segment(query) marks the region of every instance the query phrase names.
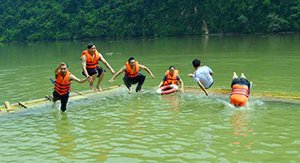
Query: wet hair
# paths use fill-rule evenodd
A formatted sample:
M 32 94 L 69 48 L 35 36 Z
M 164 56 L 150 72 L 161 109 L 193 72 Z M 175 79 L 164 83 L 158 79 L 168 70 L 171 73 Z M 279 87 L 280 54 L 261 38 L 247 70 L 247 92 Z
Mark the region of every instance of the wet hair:
M 128 62 L 129 64 L 131 60 L 134 60 L 134 57 L 130 57 L 128 60 Z
M 173 68 L 176 69 L 172 64 L 169 68 L 169 69 Z
M 92 48 L 95 44 L 91 43 L 90 42 L 87 46 L 88 49 Z
M 192 62 L 193 67 L 196 68 L 200 66 L 201 65 L 201 61 L 197 59 L 194 59 Z

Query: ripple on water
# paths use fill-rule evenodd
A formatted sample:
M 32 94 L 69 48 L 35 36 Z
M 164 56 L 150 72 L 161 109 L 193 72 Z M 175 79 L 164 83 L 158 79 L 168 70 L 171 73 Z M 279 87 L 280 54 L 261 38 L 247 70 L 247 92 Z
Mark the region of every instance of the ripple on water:
M 231 160 L 244 161 L 243 157 L 248 157 L 250 152 L 253 156 L 261 157 L 273 155 L 279 152 L 274 150 L 289 146 L 296 146 L 300 144 L 296 135 L 297 131 L 295 127 L 273 124 L 272 119 L 268 119 L 268 114 L 278 115 L 276 111 L 281 112 L 281 116 L 285 117 L 283 110 L 270 108 L 268 102 L 262 105 L 254 104 L 254 108 L 249 109 L 245 108 L 239 109 L 227 106 L 226 98 L 215 96 L 208 98 L 191 94 L 187 94 L 171 96 L 158 96 L 151 94 L 142 94 L 143 99 L 139 94 L 130 94 L 120 92 L 109 96 L 92 97 L 84 100 L 70 101 L 67 113 L 61 114 L 58 107 L 52 108 L 48 106 L 14 114 L 1 119 L 3 126 L 0 130 L 0 134 L 3 139 L 0 142 L 1 155 L 7 161 L 20 161 L 13 156 L 20 155 L 22 159 L 39 154 L 35 160 L 56 160 L 93 162 L 98 161 L 114 161 L 127 159 L 132 162 L 157 161 L 195 162 L 206 161 L 212 162 L 217 160 L 227 162 Z M 290 148 L 281 152 L 296 158 L 299 152 L 298 148 Z M 274 137 L 271 128 L 276 134 L 280 130 L 280 134 Z M 286 120 L 280 118 L 280 123 L 285 124 Z M 239 157 L 235 157 L 235 153 L 239 153 Z M 258 139 L 261 143 L 256 142 Z

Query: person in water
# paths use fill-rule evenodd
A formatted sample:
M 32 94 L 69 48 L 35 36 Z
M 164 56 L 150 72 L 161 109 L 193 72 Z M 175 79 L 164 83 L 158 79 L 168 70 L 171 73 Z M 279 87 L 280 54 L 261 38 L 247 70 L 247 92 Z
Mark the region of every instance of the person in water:
M 155 78 L 153 74 L 150 70 L 150 69 L 145 66 L 138 63 L 139 62 L 135 60 L 134 57 L 130 57 L 123 67 L 116 73 L 114 75 L 109 81 L 111 83 L 113 82 L 115 78 L 119 76 L 122 72 L 125 72 L 125 76 L 123 78 L 124 83 L 128 89 L 130 94 L 131 90 L 131 85 L 133 84 L 137 84 L 136 90 L 134 91 L 138 92 L 140 91 L 144 82 L 146 77 L 138 71 L 140 71 L 140 69 L 143 69 L 147 71 L 153 79 Z
M 245 73 L 241 73 L 241 75 L 239 78 L 235 71 L 233 74 L 231 86 L 232 90 L 230 96 L 230 103 L 235 106 L 237 107 L 241 107 L 246 105 L 248 100 L 248 98 L 250 94 L 250 89 L 251 85 L 244 74 Z
M 91 80 L 91 78 L 86 78 L 82 80 L 79 79 L 70 72 L 66 63 L 62 62 L 56 67 L 55 72 L 55 78 L 53 96 L 53 100 L 54 104 L 57 100 L 61 100 L 61 111 L 64 112 L 66 111 L 66 106 L 68 101 L 70 89 L 71 82 L 74 80 L 79 83 L 83 83 L 88 80 Z
M 179 75 L 179 71 L 173 66 L 170 66 L 168 70 L 166 71 L 162 82 L 161 81 L 158 87 L 159 88 L 166 85 L 172 85 L 170 84 L 178 85 L 178 81 L 179 82 L 181 86 L 180 91 L 183 92 L 184 92 L 184 88 L 183 87 L 184 85 L 182 80 Z
M 194 74 L 188 74 L 188 76 L 192 77 L 196 81 L 199 86 L 204 92 L 206 95 L 207 96 L 208 96 L 208 92 L 207 89 L 208 89 L 213 85 L 214 81 L 212 76 L 214 73 L 211 68 L 205 65 L 203 66 L 201 65 L 201 61 L 197 59 L 196 59 L 192 61 L 192 64 L 194 68 Z
M 81 56 L 82 66 L 82 74 L 87 77 L 90 77 L 94 80 L 90 80 L 90 88 L 93 89 L 94 89 L 94 87 L 93 83 L 96 77 L 98 78 L 98 82 L 97 83 L 96 88 L 98 91 L 102 91 L 100 84 L 104 77 L 106 72 L 102 67 L 98 67 L 99 60 L 100 61 L 110 70 L 113 75 L 115 72 L 108 62 L 107 62 L 101 54 L 97 51 L 96 46 L 92 43 L 91 43 L 87 46 L 87 50 L 83 51 Z

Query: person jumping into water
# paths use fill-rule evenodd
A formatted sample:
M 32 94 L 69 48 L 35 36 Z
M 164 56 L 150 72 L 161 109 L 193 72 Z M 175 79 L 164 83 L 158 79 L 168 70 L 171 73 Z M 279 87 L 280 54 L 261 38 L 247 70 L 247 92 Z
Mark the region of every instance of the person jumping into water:
M 94 89 L 93 83 L 96 77 L 98 78 L 98 82 L 97 83 L 96 88 L 99 92 L 102 91 L 100 84 L 105 75 L 105 71 L 106 72 L 102 67 L 98 67 L 98 62 L 100 61 L 110 70 L 113 75 L 115 72 L 108 62 L 107 62 L 101 54 L 97 51 L 96 46 L 92 43 L 91 43 L 87 46 L 87 50 L 83 51 L 81 56 L 82 66 L 82 74 L 87 77 L 91 77 L 94 79 L 88 82 L 90 82 L 90 88 L 93 89 Z
M 79 83 L 83 83 L 88 80 L 91 81 L 91 78 L 86 78 L 82 80 L 78 79 L 77 77 L 70 73 L 70 72 L 66 63 L 62 62 L 56 67 L 55 72 L 55 78 L 53 96 L 53 100 L 54 104 L 57 100 L 61 100 L 61 111 L 64 112 L 66 111 L 66 106 L 68 101 L 70 89 L 71 81 L 74 80 Z
M 192 77 L 196 81 L 199 86 L 204 92 L 206 95 L 207 97 L 208 95 L 207 89 L 208 89 L 213 85 L 214 81 L 212 75 L 215 73 L 209 67 L 205 65 L 203 66 L 201 65 L 201 61 L 197 59 L 196 59 L 192 61 L 192 64 L 194 68 L 194 74 L 188 74 L 188 76 Z
M 232 90 L 230 96 L 230 103 L 235 106 L 238 107 L 240 107 L 245 106 L 248 100 L 248 98 L 250 94 L 251 83 L 249 82 L 244 74 L 245 73 L 241 73 L 241 75 L 239 78 L 235 71 L 233 74 L 231 86 Z
M 135 91 L 138 92 L 141 90 L 143 84 L 146 77 L 138 71 L 140 71 L 140 69 L 143 69 L 147 71 L 153 79 L 155 78 L 153 74 L 150 70 L 150 69 L 145 66 L 138 63 L 134 58 L 135 57 L 130 57 L 124 66 L 115 74 L 114 75 L 109 81 L 111 83 L 113 82 L 115 78 L 119 76 L 122 72 L 125 72 L 125 76 L 123 78 L 124 83 L 129 90 L 129 94 L 131 91 L 131 85 L 137 83 L 137 86 Z

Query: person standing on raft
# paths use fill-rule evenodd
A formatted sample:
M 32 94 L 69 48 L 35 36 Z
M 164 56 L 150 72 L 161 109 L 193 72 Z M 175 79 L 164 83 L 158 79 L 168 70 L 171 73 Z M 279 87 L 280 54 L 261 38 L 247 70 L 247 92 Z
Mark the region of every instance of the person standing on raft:
M 244 74 L 245 73 L 241 73 L 241 75 L 239 78 L 235 71 L 233 74 L 231 86 L 232 90 L 230 96 L 230 103 L 235 106 L 237 107 L 241 107 L 246 105 L 248 100 L 248 98 L 250 94 L 251 83 L 249 82 Z
M 81 56 L 82 66 L 82 74 L 87 77 L 91 77 L 90 76 L 94 79 L 88 82 L 90 82 L 90 88 L 93 89 L 94 89 L 93 83 L 96 77 L 98 78 L 98 82 L 97 83 L 96 88 L 99 92 L 102 91 L 100 84 L 105 75 L 105 71 L 106 72 L 102 67 L 98 67 L 98 65 L 99 61 L 103 62 L 104 65 L 110 70 L 113 75 L 115 72 L 110 65 L 104 58 L 97 50 L 95 45 L 92 43 L 91 43 L 87 46 L 87 50 L 83 51 Z
M 158 87 L 159 88 L 163 86 L 174 84 L 174 85 L 178 85 L 178 81 L 180 83 L 181 87 L 179 91 L 184 92 L 183 86 L 184 86 L 183 82 L 179 75 L 179 71 L 173 66 L 170 66 L 168 70 L 166 71 L 162 82 L 161 81 Z
M 153 74 L 150 70 L 150 69 L 145 66 L 140 64 L 136 61 L 135 61 L 134 57 L 130 57 L 123 67 L 115 74 L 114 75 L 109 81 L 111 83 L 113 82 L 115 78 L 119 76 L 122 72 L 125 72 L 125 76 L 123 78 L 124 83 L 129 90 L 129 94 L 131 91 L 131 85 L 137 83 L 136 92 L 139 92 L 141 89 L 146 77 L 138 71 L 140 71 L 140 69 L 143 69 L 147 71 L 153 79 L 155 78 Z
M 188 76 L 194 78 L 194 79 L 202 90 L 203 90 L 206 95 L 207 96 L 208 96 L 208 92 L 207 89 L 208 89 L 213 85 L 214 81 L 212 75 L 215 73 L 209 67 L 205 65 L 203 66 L 201 65 L 201 61 L 197 59 L 196 59 L 192 61 L 192 64 L 194 68 L 194 74 L 188 74 Z
M 62 62 L 56 67 L 55 72 L 55 78 L 53 96 L 53 100 L 54 104 L 57 100 L 61 100 L 61 111 L 64 112 L 66 111 L 66 106 L 68 101 L 70 89 L 71 82 L 74 80 L 79 83 L 83 83 L 88 80 L 90 81 L 93 79 L 89 78 L 86 78 L 82 80 L 78 79 L 77 77 L 70 73 L 70 72 L 66 63 Z

